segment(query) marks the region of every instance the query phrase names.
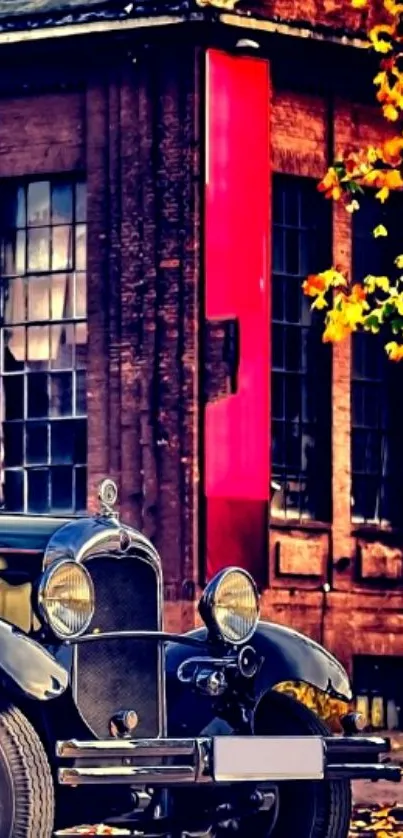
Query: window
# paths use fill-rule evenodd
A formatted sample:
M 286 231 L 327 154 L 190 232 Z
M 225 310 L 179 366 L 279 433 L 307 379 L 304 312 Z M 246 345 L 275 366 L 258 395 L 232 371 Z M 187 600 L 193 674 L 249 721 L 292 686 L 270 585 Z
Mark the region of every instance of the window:
M 401 519 L 403 509 L 400 488 L 403 465 L 403 448 L 401 430 L 401 419 L 403 407 L 403 370 L 401 365 L 389 362 L 384 349 L 385 337 L 362 333 L 353 334 L 352 349 L 352 520 L 357 523 L 384 525 L 397 525 Z M 383 208 L 373 196 L 367 195 L 360 200 L 361 208 L 353 217 L 353 277 L 361 281 L 367 274 L 382 275 L 393 271 L 393 259 L 401 250 L 401 237 L 398 230 L 398 215 L 395 201 L 390 200 Z M 389 232 L 389 237 L 375 240 L 371 232 L 380 221 L 385 224 Z
M 24 182 L 3 182 L 0 186 L 0 233 L 1 309 L 0 348 L 2 496 L 3 509 L 25 513 L 72 512 L 86 509 L 86 366 L 87 348 L 86 257 L 86 196 L 84 183 L 55 179 Z
M 403 657 L 383 655 L 379 656 L 359 655 L 353 657 L 353 685 L 357 711 L 361 713 L 366 723 L 368 728 L 375 730 L 403 730 Z
M 329 520 L 330 512 L 331 412 L 331 355 L 329 347 L 323 344 L 321 319 L 310 312 L 310 302 L 302 293 L 301 285 L 307 275 L 324 269 L 331 264 L 331 217 L 329 205 L 317 191 L 315 182 L 308 179 L 277 175 L 273 183 L 273 265 L 272 288 L 272 478 L 274 491 L 272 501 L 272 516 L 295 520 Z

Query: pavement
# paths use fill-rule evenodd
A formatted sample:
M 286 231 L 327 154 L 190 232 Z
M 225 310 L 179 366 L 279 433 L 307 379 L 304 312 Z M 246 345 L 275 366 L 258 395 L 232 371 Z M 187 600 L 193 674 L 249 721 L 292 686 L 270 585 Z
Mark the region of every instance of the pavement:
M 357 806 L 393 806 L 395 802 L 403 805 L 403 779 L 401 784 L 397 784 L 384 781 L 374 782 L 363 780 L 353 782 L 353 797 L 354 801 Z M 391 732 L 385 731 L 378 734 L 377 735 L 391 739 L 391 749 L 390 760 L 403 767 L 403 732 Z

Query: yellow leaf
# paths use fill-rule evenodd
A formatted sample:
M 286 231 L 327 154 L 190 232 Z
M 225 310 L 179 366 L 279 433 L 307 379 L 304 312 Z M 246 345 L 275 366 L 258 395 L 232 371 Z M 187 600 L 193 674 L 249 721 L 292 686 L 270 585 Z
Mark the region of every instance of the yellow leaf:
M 367 0 L 351 0 L 352 7 L 357 9 L 361 9 L 366 7 L 367 5 Z
M 388 235 L 388 232 L 384 225 L 380 224 L 373 230 L 373 234 L 374 238 L 385 237 Z
M 374 77 L 373 82 L 376 85 L 383 85 L 386 83 L 387 79 L 387 75 L 385 71 L 381 71 Z
M 372 27 L 369 33 L 369 37 L 375 50 L 380 53 L 386 54 L 392 50 L 392 45 L 391 40 L 395 33 L 393 26 L 383 24 Z
M 403 254 L 400 254 L 395 258 L 394 262 L 396 266 L 400 269 L 401 268 L 403 268 Z
M 314 301 L 311 306 L 312 309 L 316 309 L 321 310 L 329 306 L 323 294 L 319 294 Z
M 395 106 L 392 104 L 388 104 L 383 107 L 383 113 L 386 119 L 393 122 L 396 121 L 399 117 L 399 113 Z
M 397 169 L 393 169 L 386 172 L 385 177 L 385 186 L 389 189 L 400 189 L 403 185 L 403 181 L 400 173 Z
M 355 213 L 354 212 L 359 210 L 360 206 L 358 201 L 354 199 L 350 203 L 346 205 L 346 211 L 351 214 Z
M 389 188 L 387 186 L 383 186 L 376 194 L 376 198 L 381 201 L 381 204 L 385 202 L 389 196 L 390 192 Z
M 368 148 L 367 155 L 368 160 L 370 163 L 374 163 L 378 160 L 379 156 L 379 152 L 377 148 L 373 146 L 372 146 Z
M 385 349 L 388 355 L 390 360 L 399 361 L 403 359 L 403 345 L 398 344 L 395 340 L 386 344 Z

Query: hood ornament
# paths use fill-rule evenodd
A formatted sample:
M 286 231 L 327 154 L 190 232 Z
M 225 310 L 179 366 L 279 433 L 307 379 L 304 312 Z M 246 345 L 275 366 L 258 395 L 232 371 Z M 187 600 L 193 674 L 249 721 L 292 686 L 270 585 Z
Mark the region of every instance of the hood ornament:
M 117 512 L 115 508 L 118 497 L 118 491 L 116 483 L 111 478 L 106 478 L 99 484 L 98 491 L 98 498 L 100 502 L 100 517 L 117 517 Z

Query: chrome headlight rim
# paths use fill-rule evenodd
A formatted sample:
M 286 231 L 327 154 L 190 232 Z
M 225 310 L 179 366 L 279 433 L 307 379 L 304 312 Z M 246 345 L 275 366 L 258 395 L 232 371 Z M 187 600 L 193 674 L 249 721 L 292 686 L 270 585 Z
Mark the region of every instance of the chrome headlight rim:
M 239 647 L 251 640 L 256 631 L 257 625 L 260 618 L 260 599 L 257 586 L 253 578 L 249 572 L 243 568 L 235 566 L 231 566 L 220 571 L 213 577 L 206 587 L 199 604 L 199 612 L 207 627 L 214 637 L 224 643 L 228 646 Z M 235 574 L 243 576 L 249 585 L 255 600 L 256 606 L 256 613 L 255 618 L 248 632 L 238 639 L 227 637 L 218 622 L 215 614 L 216 600 L 217 595 L 221 586 L 228 576 Z
M 76 639 L 84 635 L 91 623 L 95 612 L 95 591 L 92 579 L 86 567 L 72 558 L 62 558 L 55 561 L 45 569 L 41 577 L 37 590 L 37 601 L 39 614 L 49 630 L 57 639 L 64 642 Z M 89 588 L 90 595 L 92 602 L 91 610 L 79 631 L 71 633 L 65 633 L 58 630 L 53 624 L 49 614 L 46 598 L 46 591 L 54 575 L 61 569 L 67 566 L 73 566 L 76 570 L 78 567 L 84 575 Z

